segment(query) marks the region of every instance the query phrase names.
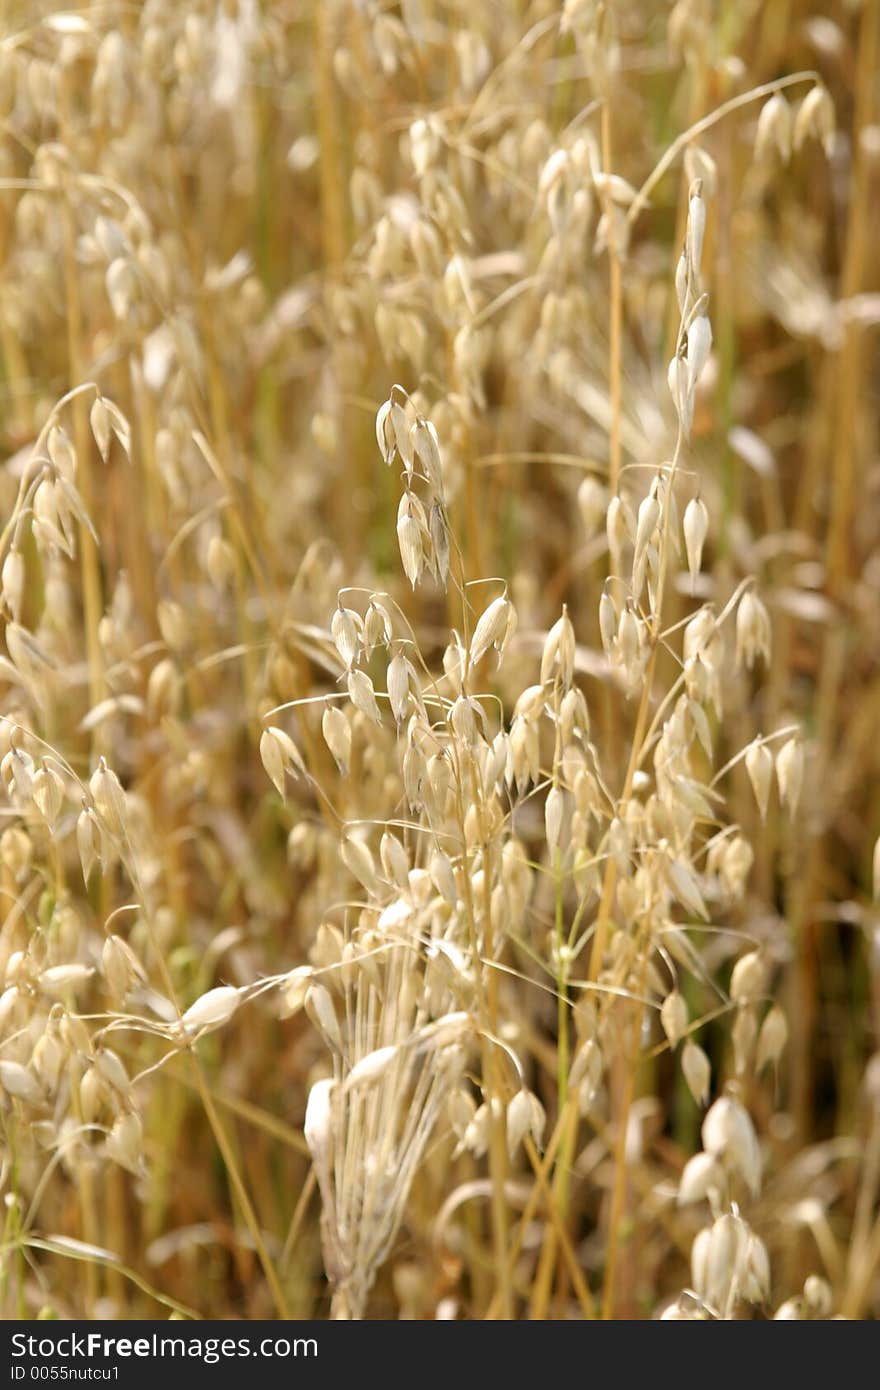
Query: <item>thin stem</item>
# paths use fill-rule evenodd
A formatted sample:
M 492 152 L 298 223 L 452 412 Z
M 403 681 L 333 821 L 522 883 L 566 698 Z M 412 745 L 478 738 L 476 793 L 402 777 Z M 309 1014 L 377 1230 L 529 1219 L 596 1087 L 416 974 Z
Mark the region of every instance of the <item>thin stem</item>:
M 232 1186 L 252 1238 L 279 1316 L 283 1320 L 289 1320 L 289 1314 L 284 1293 L 267 1249 L 259 1223 L 242 1178 L 231 1146 L 204 1078 L 198 1059 L 193 1054 L 192 1062 L 196 1083 L 203 1107 L 224 1162 Z
M 608 224 L 609 286 L 609 371 L 611 412 L 609 438 L 609 484 L 611 495 L 616 495 L 619 489 L 621 458 L 620 427 L 621 413 L 621 384 L 622 366 L 621 361 L 622 313 L 623 305 L 620 251 L 615 227 L 613 207 L 609 198 L 606 202 L 606 216 Z M 611 119 L 610 102 L 606 97 L 601 109 L 601 136 L 603 169 L 609 175 L 612 171 Z

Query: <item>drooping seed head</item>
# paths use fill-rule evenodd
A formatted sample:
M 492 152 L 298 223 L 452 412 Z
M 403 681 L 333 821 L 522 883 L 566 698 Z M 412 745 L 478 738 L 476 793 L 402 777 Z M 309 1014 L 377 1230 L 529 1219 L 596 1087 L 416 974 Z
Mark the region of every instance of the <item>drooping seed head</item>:
M 757 739 L 748 748 L 745 758 L 746 768 L 762 820 L 766 820 L 773 770 L 773 758 L 766 744 Z
M 687 332 L 687 388 L 689 393 L 693 392 L 708 361 L 712 345 L 712 331 L 708 316 L 704 313 L 698 313 L 689 325 Z
M 706 506 L 700 497 L 695 497 L 688 502 L 683 519 L 683 531 L 689 572 L 693 586 L 701 566 L 703 548 L 708 531 L 709 518 Z
M 771 625 L 766 607 L 753 590 L 749 589 L 743 596 L 737 609 L 736 622 L 736 660 L 738 665 L 745 665 L 748 669 L 752 669 L 758 656 L 762 656 L 765 662 L 769 662 L 771 645 Z
M 757 1196 L 760 1190 L 762 1163 L 760 1149 L 752 1121 L 743 1106 L 732 1097 L 726 1096 L 716 1101 L 709 1110 L 704 1119 L 701 1134 L 704 1149 L 739 1173 L 752 1195 Z
M 738 1004 L 752 1003 L 760 999 L 766 993 L 768 973 L 767 962 L 761 951 L 755 950 L 742 955 L 734 966 L 731 977 L 730 992 L 732 1000 Z
M 756 1051 L 756 1066 L 759 1072 L 769 1065 L 777 1066 L 788 1039 L 788 1026 L 784 1012 L 779 1004 L 774 1004 L 765 1016 L 759 1032 Z
M 346 776 L 349 770 L 352 746 L 352 731 L 350 723 L 344 712 L 335 705 L 327 705 L 322 716 L 322 734 L 329 750 L 334 759 L 341 775 Z
M 717 1198 L 724 1192 L 726 1185 L 726 1178 L 722 1167 L 712 1155 L 703 1152 L 693 1155 L 685 1165 L 680 1178 L 677 1201 L 680 1206 L 698 1203 L 710 1197 Z
M 800 737 L 796 736 L 783 743 L 776 756 L 775 767 L 781 802 L 788 810 L 793 820 L 797 811 L 803 783 L 804 769 L 804 751 L 803 742 Z
M 687 250 L 692 274 L 695 278 L 699 275 L 706 224 L 706 204 L 703 194 L 703 180 L 698 178 L 693 181 L 689 194 L 686 238 Z
M 218 986 L 199 997 L 184 1013 L 181 1018 L 181 1027 L 185 1035 L 192 1035 L 222 1026 L 230 1020 L 240 1005 L 242 996 L 241 990 L 231 986 Z
M 346 670 L 350 670 L 357 660 L 363 638 L 364 623 L 356 611 L 344 607 L 340 604 L 334 612 L 331 621 L 331 636 Z
M 790 106 L 782 93 L 776 92 L 763 106 L 758 118 L 754 147 L 754 156 L 757 164 L 765 165 L 771 162 L 774 153 L 783 163 L 787 163 L 791 155 L 792 139 L 792 116 Z
M 708 1102 L 711 1079 L 711 1066 L 705 1051 L 690 1038 L 685 1044 L 681 1056 L 682 1071 L 691 1094 L 698 1105 L 703 1106 Z

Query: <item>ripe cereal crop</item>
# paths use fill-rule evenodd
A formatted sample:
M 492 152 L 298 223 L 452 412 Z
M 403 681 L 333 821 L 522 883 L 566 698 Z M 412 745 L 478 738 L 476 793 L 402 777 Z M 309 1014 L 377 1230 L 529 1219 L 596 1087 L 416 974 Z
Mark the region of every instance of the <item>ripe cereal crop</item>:
M 880 1306 L 880 475 L 877 417 L 880 308 L 880 0 L 663 0 L 148 0 L 57 9 L 41 0 L 9 0 L 0 29 L 0 1174 L 0 1311 L 5 1319 L 874 1319 Z

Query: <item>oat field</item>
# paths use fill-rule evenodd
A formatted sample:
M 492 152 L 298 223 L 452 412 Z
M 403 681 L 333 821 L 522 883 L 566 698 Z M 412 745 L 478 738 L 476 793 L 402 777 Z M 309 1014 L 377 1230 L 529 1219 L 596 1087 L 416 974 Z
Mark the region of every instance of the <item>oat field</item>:
M 880 262 L 880 0 L 98 0 L 61 11 L 40 0 L 0 5 L 0 1174 L 0 1315 L 6 1319 L 871 1319 L 880 1314 Z

